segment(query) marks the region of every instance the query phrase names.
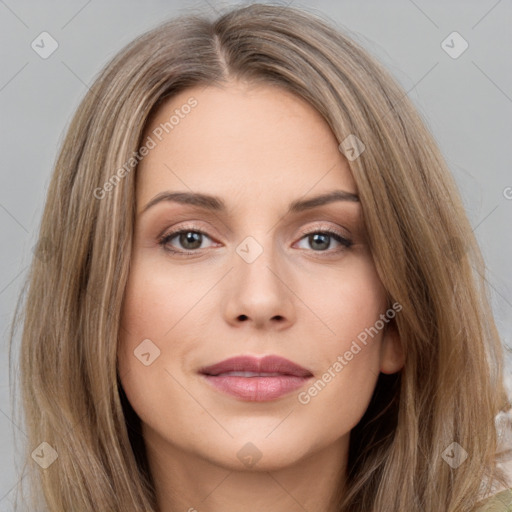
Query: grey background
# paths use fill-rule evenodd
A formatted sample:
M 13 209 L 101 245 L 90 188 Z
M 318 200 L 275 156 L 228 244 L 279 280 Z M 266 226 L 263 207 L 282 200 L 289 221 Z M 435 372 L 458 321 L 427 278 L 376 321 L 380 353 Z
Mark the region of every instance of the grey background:
M 512 345 L 512 276 L 510 268 L 512 257 L 511 227 L 512 199 L 511 145 L 512 75 L 510 67 L 512 4 L 505 0 L 457 1 L 395 0 L 386 2 L 370 1 L 295 1 L 289 2 L 331 19 L 383 62 L 399 81 L 422 114 L 440 146 L 458 183 L 475 233 L 481 245 L 488 267 L 488 280 L 498 327 L 506 345 Z M 7 344 L 9 328 L 15 302 L 30 261 L 45 198 L 45 193 L 58 147 L 79 101 L 105 63 L 137 35 L 174 15 L 191 11 L 220 12 L 234 3 L 211 0 L 179 2 L 159 0 L 145 1 L 30 1 L 0 0 L 1 73 L 0 78 L 1 147 L 0 226 L 1 231 L 0 302 L 0 325 L 2 333 L 0 383 L 0 512 L 12 510 L 13 487 L 19 479 L 15 463 L 14 430 L 23 443 L 23 425 L 19 424 L 10 400 Z M 43 59 L 31 48 L 31 44 L 42 31 L 48 31 L 60 46 L 49 58 Z M 456 59 L 450 57 L 440 45 L 452 31 L 458 31 L 470 46 Z M 512 359 L 507 351 L 508 368 L 507 382 L 511 385 Z

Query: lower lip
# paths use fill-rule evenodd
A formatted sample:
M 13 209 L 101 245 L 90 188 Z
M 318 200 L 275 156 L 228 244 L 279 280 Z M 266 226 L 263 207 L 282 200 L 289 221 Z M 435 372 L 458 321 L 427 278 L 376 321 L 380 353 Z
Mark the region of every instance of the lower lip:
M 209 383 L 224 393 L 249 401 L 261 402 L 276 399 L 298 389 L 304 385 L 311 377 L 302 377 L 286 375 L 281 376 L 259 377 L 217 376 L 203 375 Z

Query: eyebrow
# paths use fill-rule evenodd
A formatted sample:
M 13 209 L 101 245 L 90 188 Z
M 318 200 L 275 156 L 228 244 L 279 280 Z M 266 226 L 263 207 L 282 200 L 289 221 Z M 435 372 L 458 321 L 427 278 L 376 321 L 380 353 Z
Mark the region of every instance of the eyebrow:
M 148 202 L 140 212 L 142 214 L 155 205 L 164 201 L 196 206 L 207 210 L 221 212 L 227 210 L 226 204 L 221 197 L 201 193 L 181 192 L 170 192 L 166 191 L 158 194 Z M 288 214 L 301 212 L 334 202 L 340 201 L 359 202 L 359 197 L 355 194 L 341 190 L 335 190 L 330 192 L 319 195 L 309 199 L 292 201 L 288 208 Z

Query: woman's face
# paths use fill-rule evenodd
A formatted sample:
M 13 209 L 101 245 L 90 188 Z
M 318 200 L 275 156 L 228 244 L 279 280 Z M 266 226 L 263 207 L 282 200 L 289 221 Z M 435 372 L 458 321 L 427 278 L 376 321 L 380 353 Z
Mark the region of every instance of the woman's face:
M 326 448 L 336 455 L 345 454 L 350 431 L 359 422 L 369 403 L 379 372 L 394 373 L 403 366 L 398 339 L 389 319 L 385 294 L 366 242 L 361 206 L 354 197 L 358 192 L 346 160 L 326 122 L 311 106 L 288 92 L 269 85 L 246 85 L 233 81 L 224 87 L 193 87 L 163 103 L 151 121 L 143 140 L 148 150 L 137 170 L 137 214 L 130 271 L 123 306 L 118 358 L 121 381 L 131 405 L 141 419 L 148 450 L 175 457 L 201 459 L 233 470 L 256 464 L 260 470 L 287 466 Z M 269 355 L 282 357 L 305 369 L 304 376 L 285 376 L 284 366 L 260 367 L 260 376 L 244 373 L 237 376 L 226 372 L 258 370 L 246 365 L 222 368 L 224 376 L 205 376 L 200 370 L 238 355 L 260 358 Z M 341 198 L 328 202 L 310 200 L 337 191 Z M 188 202 L 171 199 L 179 191 Z M 217 199 L 200 199 L 200 193 Z

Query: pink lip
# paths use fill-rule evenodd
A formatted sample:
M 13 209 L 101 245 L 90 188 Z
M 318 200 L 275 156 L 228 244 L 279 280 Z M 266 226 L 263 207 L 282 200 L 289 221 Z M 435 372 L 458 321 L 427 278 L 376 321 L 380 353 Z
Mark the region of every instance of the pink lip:
M 199 369 L 199 373 L 212 385 L 221 391 L 244 400 L 261 402 L 276 399 L 299 388 L 313 376 L 310 371 L 284 358 L 277 356 L 266 356 L 262 358 L 257 358 L 253 356 L 241 356 L 227 359 L 216 364 Z M 245 376 L 223 375 L 228 372 L 249 372 L 275 374 L 280 375 Z

